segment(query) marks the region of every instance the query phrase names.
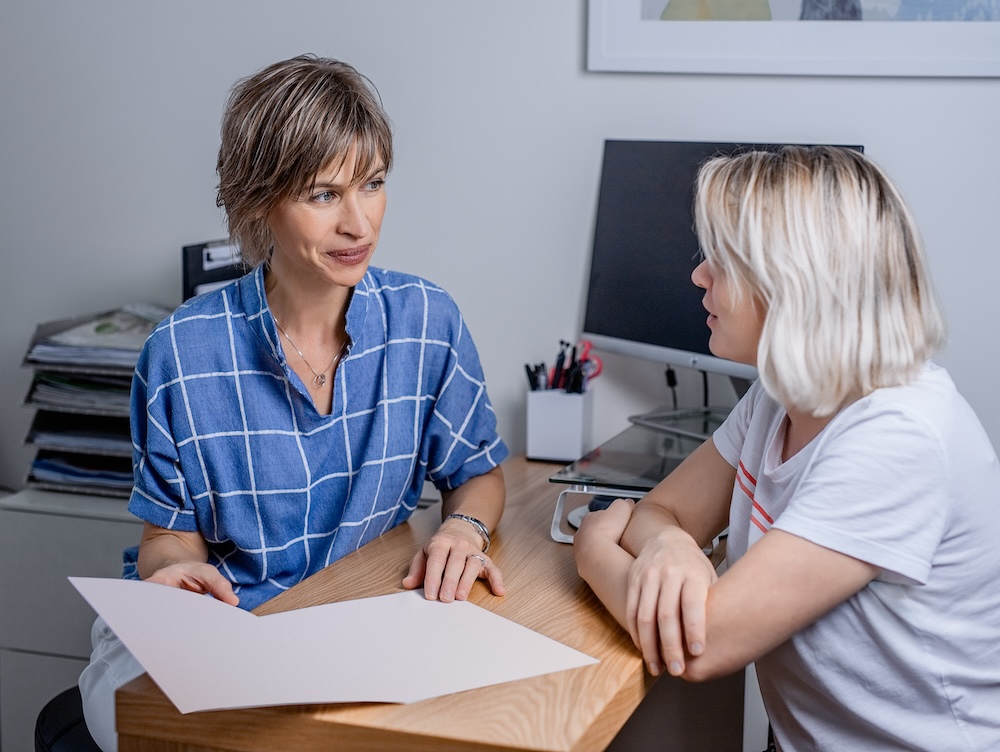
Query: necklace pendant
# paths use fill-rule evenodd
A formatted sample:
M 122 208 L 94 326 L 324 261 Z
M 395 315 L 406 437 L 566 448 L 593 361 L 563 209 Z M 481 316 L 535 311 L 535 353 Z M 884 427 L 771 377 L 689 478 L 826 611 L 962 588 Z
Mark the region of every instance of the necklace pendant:
M 316 375 L 314 379 L 315 384 L 319 387 L 325 386 L 327 379 L 325 373 L 321 373 Z

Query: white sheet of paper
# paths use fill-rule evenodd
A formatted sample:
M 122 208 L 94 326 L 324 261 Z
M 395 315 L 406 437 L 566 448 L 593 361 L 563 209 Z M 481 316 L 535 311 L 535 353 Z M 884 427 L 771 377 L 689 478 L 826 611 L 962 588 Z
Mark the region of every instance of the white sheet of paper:
M 468 602 L 443 603 L 426 600 L 420 590 L 318 606 L 260 617 L 212 598 L 167 586 L 135 580 L 69 577 L 72 584 L 109 625 L 180 712 L 290 704 L 354 702 L 407 703 L 461 691 L 598 663 L 596 659 Z

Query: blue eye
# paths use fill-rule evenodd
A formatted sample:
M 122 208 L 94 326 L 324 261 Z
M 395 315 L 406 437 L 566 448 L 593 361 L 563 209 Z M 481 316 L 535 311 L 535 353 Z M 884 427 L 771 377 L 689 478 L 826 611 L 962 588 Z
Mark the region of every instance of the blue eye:
M 331 201 L 335 198 L 335 194 L 330 191 L 322 191 L 322 192 L 315 194 L 312 198 L 313 201 L 321 203 L 327 203 Z
M 377 178 L 372 180 L 365 184 L 364 189 L 369 192 L 376 192 L 384 186 L 385 182 L 385 178 Z

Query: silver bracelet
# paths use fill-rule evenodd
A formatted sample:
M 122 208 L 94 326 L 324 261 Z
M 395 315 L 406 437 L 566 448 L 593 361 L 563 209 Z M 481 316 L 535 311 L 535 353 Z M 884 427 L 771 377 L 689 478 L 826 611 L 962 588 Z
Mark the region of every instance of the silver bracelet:
M 484 554 L 489 550 L 491 542 L 491 537 L 488 528 L 479 520 L 470 516 L 458 513 L 453 513 L 446 516 L 444 520 L 453 519 L 459 519 L 469 523 L 475 528 L 478 534 L 482 537 L 484 544 L 482 551 Z

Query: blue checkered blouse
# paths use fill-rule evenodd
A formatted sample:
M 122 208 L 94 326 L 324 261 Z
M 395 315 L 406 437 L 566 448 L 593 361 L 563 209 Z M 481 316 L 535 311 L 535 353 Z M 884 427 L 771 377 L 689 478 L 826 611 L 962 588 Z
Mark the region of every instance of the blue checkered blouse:
M 185 303 L 154 329 L 141 353 L 132 386 L 131 422 L 135 482 L 128 509 L 157 527 L 198 532 L 207 540 L 211 560 L 232 583 L 243 608 L 251 609 L 406 520 L 416 505 L 426 478 L 442 489 L 452 489 L 498 465 L 509 452 L 498 434 L 476 348 L 455 303 L 445 291 L 415 276 L 371 268 L 354 290 L 345 321 L 351 346 L 335 374 L 332 413 L 319 415 L 301 379 L 288 367 L 265 296 L 263 266 L 234 283 Z M 136 578 L 136 547 L 125 551 L 125 577 Z

